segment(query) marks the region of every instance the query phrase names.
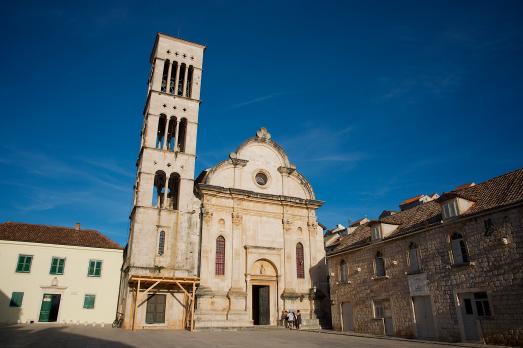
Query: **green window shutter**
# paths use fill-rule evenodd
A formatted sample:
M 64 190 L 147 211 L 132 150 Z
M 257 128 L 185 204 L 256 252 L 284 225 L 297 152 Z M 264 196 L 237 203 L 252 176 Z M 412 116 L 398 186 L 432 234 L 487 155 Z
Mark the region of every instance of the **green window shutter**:
M 21 307 L 22 305 L 23 300 L 24 292 L 13 292 L 12 295 L 10 302 L 10 307 Z
M 52 260 L 50 271 L 50 274 L 56 274 L 57 272 L 57 267 L 58 259 L 53 257 Z
M 63 274 L 64 272 L 65 263 L 65 259 L 59 259 L 58 268 L 58 272 L 59 274 Z
M 84 306 L 82 306 L 86 309 L 92 309 L 94 308 L 95 300 L 95 295 L 85 295 L 84 300 Z
M 91 260 L 89 263 L 89 266 L 88 275 L 92 276 L 93 274 L 94 276 L 95 261 Z
M 102 261 L 97 261 L 96 264 L 95 275 L 97 276 L 101 276 Z
M 26 255 L 19 255 L 16 271 L 17 272 L 27 273 L 31 271 L 30 270 L 32 260 L 32 256 Z
M 24 272 L 30 272 L 31 265 L 32 261 L 32 256 L 26 256 L 25 259 Z

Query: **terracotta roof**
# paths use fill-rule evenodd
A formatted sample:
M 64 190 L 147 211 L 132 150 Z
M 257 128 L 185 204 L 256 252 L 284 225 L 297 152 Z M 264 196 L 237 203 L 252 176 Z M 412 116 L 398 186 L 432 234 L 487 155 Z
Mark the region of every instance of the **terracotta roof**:
M 123 249 L 120 245 L 114 242 L 96 230 L 84 229 L 77 230 L 73 228 L 35 224 L 11 222 L 0 223 L 0 240 L 53 244 L 89 247 L 95 248 L 116 249 Z
M 418 200 L 420 199 L 425 195 L 417 195 L 417 196 L 409 198 L 400 203 L 400 207 L 401 205 L 405 205 L 416 201 L 420 201 Z
M 443 198 L 456 197 L 461 197 L 470 201 L 474 202 L 470 209 L 459 216 L 468 216 L 491 209 L 500 207 L 519 202 L 523 203 L 523 168 L 511 172 L 491 179 L 474 186 L 467 186 L 461 189 L 452 191 L 442 195 Z M 426 226 L 441 222 L 442 218 L 440 199 L 436 201 L 431 201 L 380 219 L 380 222 L 392 224 L 399 224 L 399 227 L 390 235 L 383 239 L 385 240 L 416 231 Z M 370 243 L 370 224 L 372 221 L 356 228 L 354 232 L 347 236 L 341 239 L 338 245 L 331 253 L 335 253 L 360 247 Z

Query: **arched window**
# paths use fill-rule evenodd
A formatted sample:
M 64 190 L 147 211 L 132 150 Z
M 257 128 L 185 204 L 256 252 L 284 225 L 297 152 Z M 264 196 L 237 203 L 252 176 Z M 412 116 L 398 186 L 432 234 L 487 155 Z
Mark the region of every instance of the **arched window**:
M 182 96 L 183 94 L 183 85 L 185 77 L 186 64 L 184 63 L 182 63 L 180 67 L 178 82 L 178 84 L 177 95 Z
M 304 265 L 304 251 L 303 246 L 301 243 L 297 243 L 296 248 L 296 268 L 297 278 L 305 278 Z
M 342 283 L 347 283 L 348 281 L 348 264 L 345 260 L 341 260 L 339 267 L 339 281 Z
M 160 231 L 159 235 L 158 244 L 158 255 L 162 255 L 164 254 L 165 244 L 165 233 L 164 231 Z
M 457 265 L 467 263 L 469 262 L 469 257 L 467 247 L 462 235 L 458 233 L 453 233 L 451 237 L 451 245 L 452 257 L 453 263 Z
M 408 260 L 409 272 L 411 273 L 415 273 L 419 271 L 420 271 L 420 266 L 419 259 L 418 248 L 417 244 L 413 243 L 409 244 L 408 256 Z
M 175 137 L 175 133 L 177 124 L 177 120 L 175 116 L 172 116 L 169 121 L 168 128 L 167 127 L 168 132 L 167 133 L 167 149 L 169 150 L 174 151 Z
M 375 261 L 375 275 L 379 277 L 383 277 L 386 275 L 385 272 L 385 265 L 383 256 L 381 252 L 377 252 L 376 254 Z
M 159 118 L 157 131 L 156 146 L 157 149 L 162 149 L 164 144 L 167 122 L 167 118 L 165 114 L 161 114 Z
M 186 96 L 190 98 L 192 93 L 192 87 L 193 73 L 194 69 L 192 65 L 190 65 L 188 70 L 187 77 Z
M 215 275 L 224 275 L 225 269 L 225 238 L 222 236 L 218 236 L 216 240 L 216 249 L 215 270 Z
M 178 210 L 179 204 L 180 179 L 180 175 L 177 173 L 171 173 L 168 183 L 168 190 L 167 197 L 169 201 L 168 202 L 168 206 L 174 210 Z
M 176 83 L 176 77 L 177 67 L 178 63 L 175 61 L 173 61 L 171 71 L 169 83 L 169 92 L 170 94 L 174 94 Z
M 161 90 L 162 92 L 166 92 L 167 86 L 168 74 L 170 62 L 167 59 L 164 63 L 163 71 L 162 75 Z
M 177 144 L 178 142 L 178 147 L 180 152 L 185 152 L 186 133 L 187 131 L 187 119 L 183 117 L 180 121 L 179 126 Z
M 154 182 L 153 194 L 152 203 L 153 207 L 159 207 L 159 208 L 163 207 L 164 193 L 165 195 L 166 173 L 160 170 L 155 173 Z

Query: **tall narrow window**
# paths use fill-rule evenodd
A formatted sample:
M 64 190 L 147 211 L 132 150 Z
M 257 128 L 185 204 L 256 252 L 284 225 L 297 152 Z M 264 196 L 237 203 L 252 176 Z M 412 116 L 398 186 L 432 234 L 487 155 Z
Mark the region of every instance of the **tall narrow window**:
M 161 90 L 162 92 L 166 92 L 167 86 L 168 74 L 169 68 L 169 64 L 170 64 L 169 60 L 166 60 L 164 63 L 163 71 L 162 75 Z
M 190 98 L 192 93 L 192 87 L 193 75 L 194 67 L 191 65 L 190 64 L 187 74 L 187 81 L 186 92 L 186 96 Z
M 165 114 L 161 114 L 159 118 L 157 131 L 156 146 L 157 149 L 162 149 L 164 144 L 167 122 L 167 118 Z
M 177 95 L 182 96 L 183 94 L 183 85 L 185 77 L 186 64 L 184 63 L 182 63 L 180 67 L 178 83 Z
M 219 236 L 216 240 L 216 249 L 215 270 L 215 275 L 224 275 L 225 267 L 225 239 L 223 236 Z
M 409 273 L 415 273 L 420 271 L 419 257 L 418 250 L 418 246 L 414 243 L 410 243 L 408 253 L 408 259 Z
M 178 140 L 177 138 L 178 146 L 180 152 L 185 152 L 186 135 L 187 129 L 187 119 L 183 117 L 180 121 L 178 133 Z
M 304 251 L 303 246 L 301 243 L 297 243 L 296 248 L 296 268 L 297 278 L 305 278 L 304 265 Z
M 457 265 L 467 263 L 469 262 L 469 257 L 467 248 L 464 240 L 462 235 L 458 233 L 454 233 L 451 237 L 451 245 L 452 257 L 453 263 Z
M 159 207 L 159 208 L 163 207 L 164 193 L 165 195 L 166 173 L 160 170 L 155 173 L 154 182 L 152 205 L 154 207 Z
M 160 256 L 164 254 L 165 244 L 165 233 L 164 231 L 160 231 L 159 235 L 158 246 L 158 255 L 160 255 Z
M 176 75 L 177 67 L 178 63 L 175 61 L 173 61 L 172 66 L 169 83 L 169 92 L 170 94 L 174 94 L 176 83 Z
M 180 180 L 180 175 L 177 173 L 171 173 L 168 184 L 168 192 L 167 197 L 169 201 L 168 202 L 168 206 L 174 210 L 178 210 L 179 206 L 179 202 Z
M 348 281 L 348 264 L 345 260 L 341 260 L 339 268 L 339 281 L 342 283 L 347 283 Z
M 375 275 L 378 277 L 383 277 L 386 275 L 385 272 L 385 265 L 383 256 L 381 252 L 377 252 L 375 259 Z
M 169 121 L 168 127 L 167 130 L 167 149 L 173 151 L 174 151 L 175 139 L 175 133 L 177 124 L 177 120 L 175 116 L 172 116 Z

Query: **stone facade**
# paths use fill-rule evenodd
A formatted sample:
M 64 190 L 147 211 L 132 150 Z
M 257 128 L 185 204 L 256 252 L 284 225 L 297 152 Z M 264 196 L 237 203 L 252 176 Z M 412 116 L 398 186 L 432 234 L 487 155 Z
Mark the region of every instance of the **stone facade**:
M 133 297 L 135 292 L 128 282 L 133 276 L 168 277 L 199 277 L 200 283 L 196 300 L 195 328 L 251 326 L 255 324 L 276 325 L 282 309 L 300 310 L 305 324 L 318 328 L 318 317 L 331 316 L 320 308 L 328 295 L 325 256 L 321 229 L 316 221 L 316 211 L 323 203 L 316 200 L 311 186 L 289 161 L 284 150 L 270 138 L 270 134 L 263 128 L 252 138 L 243 143 L 227 160 L 194 178 L 201 72 L 204 46 L 159 33 L 151 57 L 152 69 L 144 117 L 135 191 L 128 247 L 122 273 L 119 311 L 124 313 L 124 327 L 129 328 L 133 322 L 136 328 L 162 327 L 183 328 L 189 312 L 184 292 L 179 288 L 154 288 L 134 311 Z M 158 304 L 154 297 L 163 299 Z M 303 274 L 297 275 L 298 267 Z
M 331 292 L 333 325 L 336 330 L 352 330 L 356 332 L 381 335 L 386 334 L 405 337 L 426 337 L 446 341 L 467 341 L 483 340 L 488 343 L 516 345 L 523 343 L 523 215 L 523 192 L 523 169 L 458 192 L 458 195 L 472 202 L 469 213 L 463 208 L 456 217 L 442 220 L 440 204 L 445 204 L 445 198 L 438 203 L 432 202 L 399 213 L 395 215 L 396 231 L 375 241 L 371 236 L 372 223 L 366 223 L 346 237 L 328 256 Z M 462 249 L 453 250 L 452 239 L 456 232 L 463 237 Z M 377 275 L 377 252 L 383 256 L 385 272 L 383 276 Z M 456 262 L 456 253 L 463 253 L 467 255 L 462 262 Z M 411 262 L 416 256 L 418 267 L 413 268 Z M 374 223 L 393 222 L 389 220 Z M 347 266 L 340 267 L 345 262 Z
M 317 223 L 315 211 L 323 203 L 316 200 L 310 185 L 289 161 L 286 154 L 280 146 L 270 139 L 270 135 L 263 127 L 255 136 L 245 142 L 225 161 L 203 173 L 199 178 L 198 189 L 204 213 L 202 230 L 201 265 L 201 285 L 198 291 L 197 327 L 249 326 L 256 322 L 256 297 L 253 293 L 255 286 L 269 286 L 268 307 L 269 316 L 264 324 L 276 325 L 283 309 L 300 310 L 305 326 L 318 327 L 317 317 L 327 314 L 321 311 L 319 292 L 326 292 L 323 281 L 326 277 L 322 232 Z M 217 238 L 225 238 L 225 273 L 220 275 L 215 268 Z M 265 180 L 258 182 L 257 177 L 261 172 Z M 301 247 L 303 251 L 301 261 L 297 248 Z

